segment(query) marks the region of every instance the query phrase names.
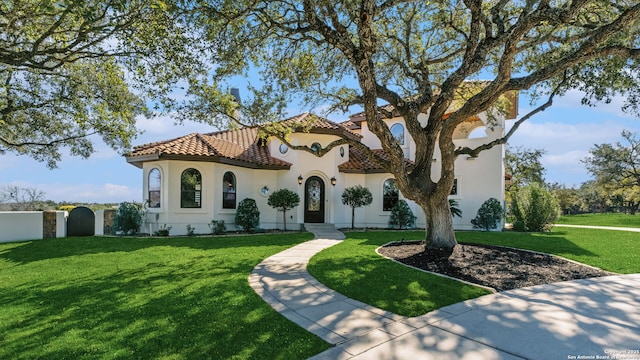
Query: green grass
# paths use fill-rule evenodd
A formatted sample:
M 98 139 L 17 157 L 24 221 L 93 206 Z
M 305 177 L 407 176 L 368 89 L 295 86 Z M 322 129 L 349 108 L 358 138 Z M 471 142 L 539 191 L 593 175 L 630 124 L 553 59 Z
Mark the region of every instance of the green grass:
M 583 214 L 562 216 L 556 223 L 560 224 L 583 225 L 605 226 L 620 227 L 625 227 L 640 228 L 640 215 L 633 215 L 618 213 L 604 213 L 602 214 Z
M 456 234 L 458 241 L 465 242 L 506 246 L 554 254 L 560 256 L 617 273 L 640 273 L 640 234 L 635 232 L 607 230 L 557 227 L 546 233 L 529 233 L 507 232 L 496 233 L 474 232 L 460 232 Z
M 311 274 L 324 284 L 347 296 L 400 315 L 411 317 L 421 315 L 444 306 L 490 293 L 488 290 L 412 269 L 386 259 L 375 253 L 375 249 L 383 244 L 394 240 L 407 239 L 419 239 L 424 237 L 424 232 L 347 232 L 347 239 L 339 244 L 324 250 L 314 256 L 309 263 L 308 269 Z
M 303 234 L 205 238 L 72 238 L 0 244 L 0 359 L 303 359 L 327 349 L 329 345 L 284 318 L 268 306 L 248 285 L 247 278 L 254 266 L 266 257 L 311 238 L 309 233 Z M 309 265 L 310 272 L 330 287 L 366 303 L 406 316 L 416 316 L 446 305 L 485 294 L 485 290 L 411 269 L 380 257 L 374 252 L 378 246 L 392 240 L 424 238 L 424 231 L 348 233 L 347 240 L 316 255 Z M 458 232 L 458 241 L 509 246 L 551 253 L 620 273 L 640 273 L 640 235 L 632 232 L 555 227 L 551 233 L 481 232 Z
M 329 348 L 328 344 L 282 317 L 261 299 L 249 286 L 247 279 L 253 267 L 266 257 L 311 238 L 310 233 L 301 234 L 206 238 L 72 238 L 0 244 L 0 359 L 303 359 Z

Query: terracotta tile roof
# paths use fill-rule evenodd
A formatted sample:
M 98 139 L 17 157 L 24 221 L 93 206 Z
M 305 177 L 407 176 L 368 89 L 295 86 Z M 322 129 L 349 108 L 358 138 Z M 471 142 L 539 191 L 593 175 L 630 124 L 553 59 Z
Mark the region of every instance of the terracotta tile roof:
M 271 156 L 268 148 L 259 136 L 260 126 L 254 126 L 231 130 L 221 131 L 204 134 L 194 133 L 178 138 L 136 146 L 133 151 L 126 155 L 127 161 L 141 168 L 143 161 L 163 159 L 179 159 L 228 163 L 251 168 L 284 169 L 290 168 L 291 163 L 277 159 Z M 291 128 L 295 131 L 308 131 L 312 133 L 331 134 L 348 137 L 359 141 L 361 136 L 341 125 L 322 118 L 309 113 L 305 113 L 276 123 L 281 126 Z
M 311 133 L 326 134 L 334 134 L 340 136 L 346 136 L 356 140 L 361 140 L 362 136 L 354 132 L 349 128 L 341 123 L 336 123 L 326 119 L 307 112 L 291 118 L 282 121 L 277 124 L 291 128 L 295 131 L 307 131 Z
M 351 122 L 359 126 L 360 123 L 366 120 L 365 114 L 364 111 L 349 116 L 349 122 Z M 399 116 L 399 115 L 395 110 L 394 106 L 390 104 L 386 104 L 388 105 L 381 106 L 380 108 L 393 113 L 394 116 Z
M 350 120 L 346 120 L 348 121 L 341 122 L 340 124 L 350 130 L 356 130 L 361 129 L 361 125 L 360 123 L 356 123 Z
M 212 147 L 204 140 L 203 135 L 197 133 L 193 133 L 185 136 L 173 139 L 136 146 L 133 151 L 129 156 L 138 156 L 159 154 L 176 155 L 211 156 L 218 156 L 219 154 L 216 149 Z
M 245 167 L 254 168 L 287 169 L 292 165 L 288 162 L 277 159 L 270 155 L 268 147 L 264 145 L 258 136 L 258 130 L 256 126 L 234 130 L 204 134 L 194 133 L 179 138 L 137 146 L 126 156 L 129 162 L 140 167 L 142 162 L 150 160 L 165 159 L 177 159 L 218 162 L 227 163 Z
M 346 162 L 338 166 L 339 172 L 350 173 L 386 173 L 387 171 L 379 165 L 368 158 L 366 154 L 358 148 L 351 146 L 349 149 L 349 161 Z M 383 159 L 389 160 L 390 158 L 388 154 L 382 149 L 375 149 L 372 150 L 375 154 Z M 405 158 L 405 162 L 409 167 L 413 166 L 413 162 L 410 160 Z

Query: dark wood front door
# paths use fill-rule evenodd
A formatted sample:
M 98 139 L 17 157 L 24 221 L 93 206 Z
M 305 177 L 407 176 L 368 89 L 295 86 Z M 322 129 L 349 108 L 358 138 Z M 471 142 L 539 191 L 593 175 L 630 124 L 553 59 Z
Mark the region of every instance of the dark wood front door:
M 316 176 L 311 176 L 305 183 L 305 199 L 304 206 L 305 204 L 304 221 L 306 223 L 324 223 L 324 208 L 325 188 L 323 180 Z

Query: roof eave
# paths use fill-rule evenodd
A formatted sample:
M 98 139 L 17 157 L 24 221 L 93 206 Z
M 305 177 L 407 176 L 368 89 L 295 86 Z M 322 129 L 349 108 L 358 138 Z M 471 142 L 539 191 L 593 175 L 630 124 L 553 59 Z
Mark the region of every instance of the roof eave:
M 153 154 L 143 155 L 125 156 L 127 162 L 139 168 L 140 168 L 144 167 L 142 166 L 144 162 L 153 161 L 159 160 L 160 156 L 160 154 L 156 153 Z
M 217 156 L 186 155 L 172 154 L 152 154 L 150 155 L 130 156 L 126 158 L 129 163 L 139 168 L 142 168 L 144 162 L 161 160 L 176 160 L 202 162 L 212 162 L 226 164 L 246 168 L 255 169 L 278 170 L 289 170 L 292 164 L 259 164 L 236 159 Z
M 389 173 L 389 172 L 383 169 L 342 169 L 338 168 L 339 173 L 354 174 L 376 174 Z

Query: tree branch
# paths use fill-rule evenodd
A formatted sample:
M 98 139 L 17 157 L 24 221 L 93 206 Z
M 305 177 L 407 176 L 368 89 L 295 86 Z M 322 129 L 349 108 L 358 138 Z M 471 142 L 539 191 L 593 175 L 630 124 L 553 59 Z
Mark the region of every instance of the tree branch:
M 455 154 L 456 156 L 463 155 L 468 155 L 472 157 L 477 157 L 480 152 L 483 151 L 488 150 L 498 145 L 501 145 L 507 143 L 509 139 L 523 123 L 535 115 L 546 110 L 548 108 L 552 106 L 554 97 L 559 93 L 562 87 L 568 79 L 566 72 L 563 80 L 555 88 L 551 93 L 545 103 L 537 107 L 515 122 L 507 134 L 501 138 L 474 148 L 464 147 L 456 149 Z

